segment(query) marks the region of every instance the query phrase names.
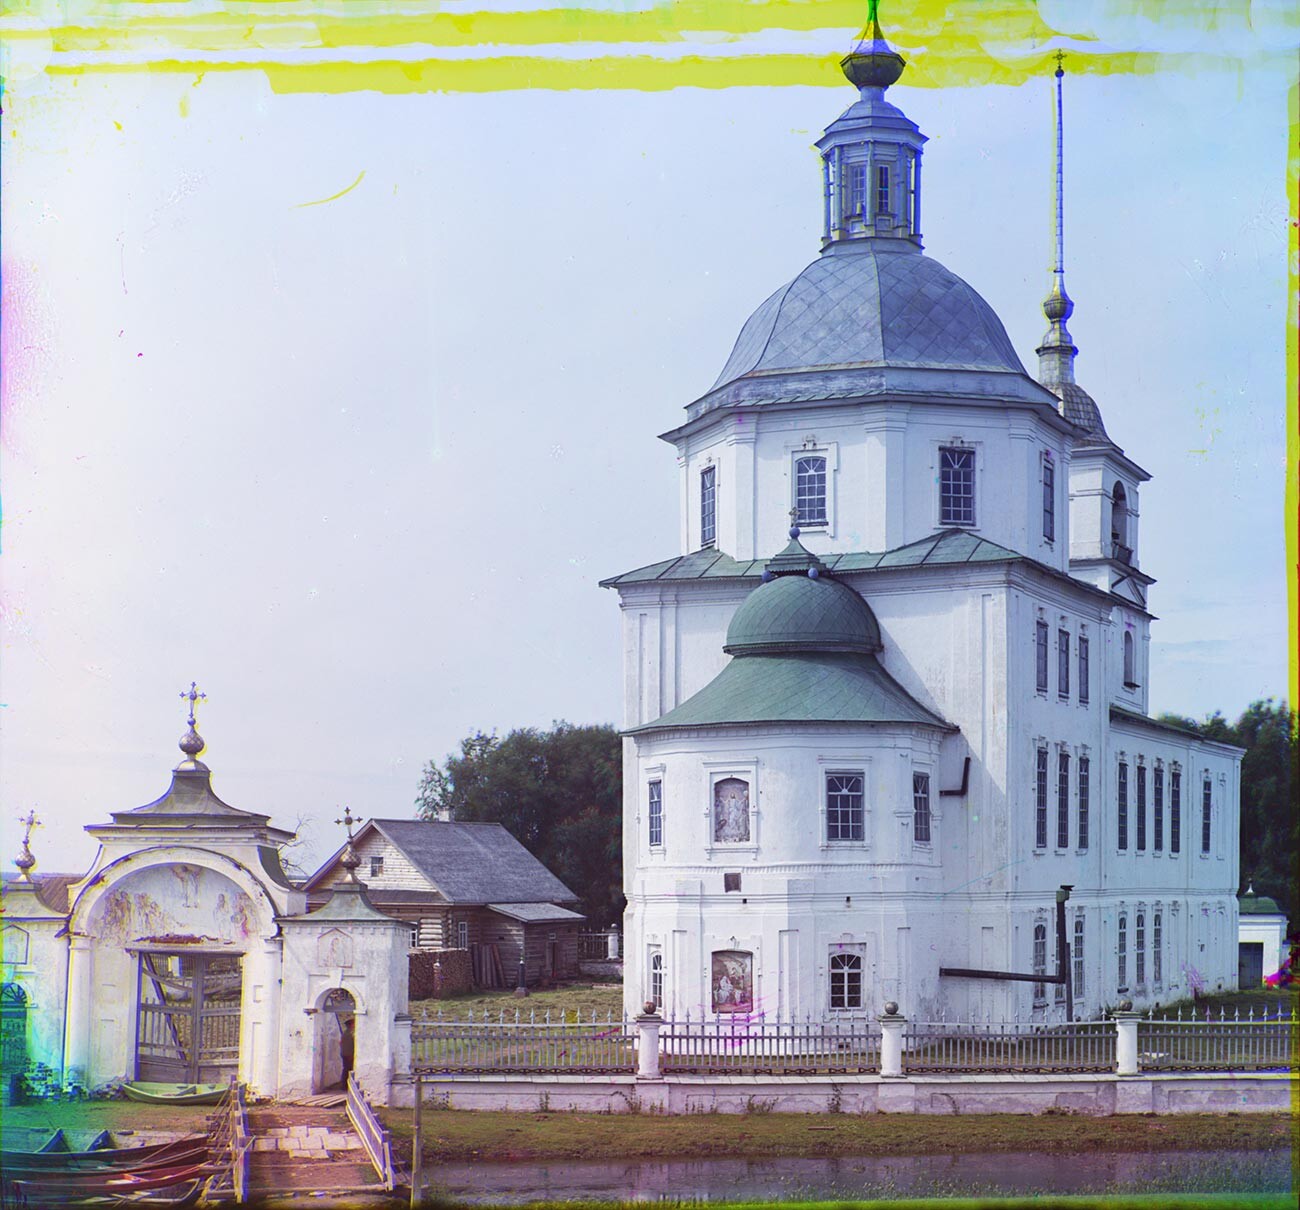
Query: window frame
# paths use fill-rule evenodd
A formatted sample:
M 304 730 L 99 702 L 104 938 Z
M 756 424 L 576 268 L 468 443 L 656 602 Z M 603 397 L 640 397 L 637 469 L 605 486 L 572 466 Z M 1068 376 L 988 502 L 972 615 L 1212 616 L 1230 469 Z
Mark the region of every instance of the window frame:
M 1032 973 L 1036 976 L 1047 976 L 1047 925 L 1041 921 L 1034 924 L 1032 936 Z M 1037 982 L 1033 982 L 1033 1006 L 1037 1008 L 1047 1006 L 1046 982 Z
M 892 186 L 890 169 L 888 164 L 876 164 L 876 178 L 874 184 L 874 202 L 873 217 L 892 214 L 891 202 L 892 198 Z
M 1048 784 L 1048 748 L 1044 745 L 1038 745 L 1036 752 L 1035 781 L 1035 850 L 1046 850 L 1048 839 L 1047 812 Z
M 662 1008 L 663 1004 L 664 976 L 664 964 L 662 947 L 656 944 L 649 946 L 650 953 L 648 958 L 647 969 L 649 980 L 649 991 L 648 998 L 654 1001 L 657 1010 Z
M 1145 953 L 1146 929 L 1145 912 L 1137 912 L 1134 919 L 1134 982 L 1137 989 L 1145 989 L 1146 964 Z
M 1136 678 L 1136 642 L 1132 631 L 1126 628 L 1123 639 L 1123 662 L 1124 688 L 1132 690 L 1139 687 L 1139 683 Z
M 1048 654 L 1049 626 L 1045 619 L 1037 618 L 1035 625 L 1035 648 L 1036 692 L 1045 696 L 1049 689 L 1049 665 Z
M 866 804 L 865 789 L 866 783 L 865 770 L 834 769 L 823 771 L 824 838 L 827 845 L 864 844 L 866 839 Z M 857 791 L 843 788 L 832 789 L 832 779 L 850 779 L 858 781 Z M 852 804 L 832 806 L 832 793 L 838 798 L 857 798 L 856 809 Z M 848 811 L 847 825 L 850 835 L 833 835 L 833 830 L 837 831 L 845 826 L 845 820 L 841 816 Z M 856 826 L 857 835 L 851 835 Z
M 1045 451 L 1042 458 L 1042 471 L 1043 539 L 1050 544 L 1055 544 L 1055 468 L 1050 452 Z
M 1085 987 L 1085 923 L 1083 915 L 1076 915 L 1074 922 L 1073 934 L 1072 965 L 1073 994 L 1076 999 L 1080 998 L 1084 995 Z
M 978 521 L 976 484 L 977 464 L 975 447 L 963 445 L 942 445 L 938 447 L 939 463 L 939 527 L 976 528 Z
M 465 919 L 458 919 L 456 923 L 457 949 L 469 949 L 469 921 Z
M 650 849 L 663 848 L 663 811 L 662 778 L 655 778 L 647 780 L 647 842 Z
M 1090 756 L 1080 755 L 1078 762 L 1076 781 L 1077 785 L 1077 816 L 1076 825 L 1077 835 L 1076 839 L 1077 847 L 1080 851 L 1085 851 L 1089 848 L 1090 801 Z
M 717 548 L 717 464 L 710 463 L 700 469 L 700 549 Z
M 1181 853 L 1181 767 L 1176 763 L 1171 766 L 1170 773 L 1170 852 L 1171 856 Z
M 794 496 L 792 504 L 796 512 L 796 522 L 802 529 L 826 529 L 830 527 L 830 491 L 831 459 L 824 450 L 801 450 L 794 452 L 793 478 Z M 818 472 L 812 471 L 806 472 L 800 468 L 806 462 L 817 462 L 821 463 L 820 478 L 820 517 L 805 516 L 803 484 L 805 474 L 816 476 Z
M 1154 767 L 1153 775 L 1152 851 L 1160 853 L 1164 852 L 1164 768 L 1161 762 L 1157 761 Z
M 828 1007 L 831 1012 L 861 1011 L 865 1003 L 865 964 L 863 956 L 859 949 L 836 948 L 830 955 L 827 968 L 828 986 Z M 852 991 L 856 982 L 856 995 Z
M 1213 784 L 1211 776 L 1207 773 L 1203 776 L 1202 785 L 1201 826 L 1201 847 L 1200 852 L 1202 856 L 1208 856 L 1212 850 L 1212 821 L 1213 799 Z
M 369 859 L 369 876 L 371 879 L 382 876 L 384 867 L 384 859 L 382 855 L 372 855 Z
M 1080 633 L 1076 644 L 1078 667 L 1078 700 L 1080 705 L 1088 705 L 1090 700 L 1089 669 L 1089 640 L 1086 634 Z
M 1128 851 L 1128 762 L 1121 758 L 1118 763 L 1117 784 L 1117 849 L 1122 852 Z
M 932 843 L 933 829 L 933 817 L 930 793 L 930 776 L 928 772 L 914 771 L 912 779 L 913 785 L 913 843 L 928 845 Z
M 1128 990 L 1127 969 L 1127 916 L 1124 912 L 1118 916 L 1117 933 L 1117 992 L 1124 992 Z
M 1146 808 L 1146 790 L 1147 786 L 1146 765 L 1140 760 L 1136 766 L 1136 790 L 1134 806 L 1135 816 L 1135 852 L 1146 852 L 1147 831 Z
M 1058 664 L 1058 696 L 1062 699 L 1068 699 L 1070 694 L 1070 633 L 1068 629 L 1058 627 L 1058 640 L 1057 644 Z
M 1160 990 L 1162 986 L 1163 962 L 1162 958 L 1163 928 L 1162 913 L 1159 909 L 1152 914 L 1152 985 L 1154 990 Z
M 1069 774 L 1070 756 L 1068 751 L 1062 749 L 1058 751 L 1057 786 L 1057 824 L 1056 847 L 1059 851 L 1069 848 Z
M 867 214 L 867 202 L 870 184 L 868 162 L 864 159 L 846 162 L 844 166 L 847 174 L 847 192 L 844 217 L 845 221 L 855 218 L 865 219 Z

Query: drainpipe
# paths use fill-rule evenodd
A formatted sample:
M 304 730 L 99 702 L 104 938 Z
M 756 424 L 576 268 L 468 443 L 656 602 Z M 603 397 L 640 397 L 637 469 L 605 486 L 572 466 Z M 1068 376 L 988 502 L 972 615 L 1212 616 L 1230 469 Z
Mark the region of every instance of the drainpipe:
M 1056 895 L 1056 933 L 1058 965 L 1058 975 L 1065 985 L 1067 1021 L 1072 1022 L 1074 1018 L 1073 1007 L 1073 995 L 1069 969 L 1070 957 L 1069 947 L 1067 941 L 1065 907 L 1072 889 L 1072 884 L 1062 884 Z

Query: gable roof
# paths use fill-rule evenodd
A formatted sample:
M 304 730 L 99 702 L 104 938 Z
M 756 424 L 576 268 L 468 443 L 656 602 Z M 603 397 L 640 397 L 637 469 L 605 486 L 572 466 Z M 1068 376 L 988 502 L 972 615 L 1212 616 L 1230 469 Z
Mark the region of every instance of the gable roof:
M 578 897 L 537 859 L 501 824 L 416 820 L 372 819 L 357 833 L 357 842 L 372 828 L 392 843 L 451 904 L 576 902 Z M 337 862 L 342 848 L 304 884 L 311 890 Z

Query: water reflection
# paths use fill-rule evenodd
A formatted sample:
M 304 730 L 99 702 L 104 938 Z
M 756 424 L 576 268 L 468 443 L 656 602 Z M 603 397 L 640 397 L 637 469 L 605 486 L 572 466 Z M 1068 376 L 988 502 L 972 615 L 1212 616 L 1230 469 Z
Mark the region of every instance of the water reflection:
M 1000 1196 L 1041 1193 L 1183 1193 L 1286 1192 L 1292 1189 L 1292 1159 L 1287 1151 L 1206 1150 L 1156 1153 L 1091 1152 L 1080 1154 L 1012 1153 L 810 1159 L 798 1158 L 667 1161 L 482 1163 L 438 1165 L 428 1174 L 429 1191 L 456 1203 L 504 1204 L 543 1200 L 658 1200 L 666 1197 L 707 1200 L 863 1199 L 902 1196 Z

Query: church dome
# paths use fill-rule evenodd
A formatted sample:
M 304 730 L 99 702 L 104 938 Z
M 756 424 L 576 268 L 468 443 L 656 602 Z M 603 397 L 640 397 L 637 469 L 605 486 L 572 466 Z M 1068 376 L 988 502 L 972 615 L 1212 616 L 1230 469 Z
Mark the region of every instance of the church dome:
M 883 367 L 997 372 L 1025 376 L 1025 371 L 1000 320 L 986 301 L 963 280 L 904 241 L 865 240 L 825 253 L 765 301 L 746 322 L 713 391 L 743 378 L 785 372 Z
M 860 595 L 846 585 L 829 578 L 795 574 L 778 576 L 754 590 L 736 612 L 728 629 L 724 650 L 733 655 L 767 653 L 818 652 L 853 652 L 872 655 L 882 649 L 879 627 L 873 612 Z

